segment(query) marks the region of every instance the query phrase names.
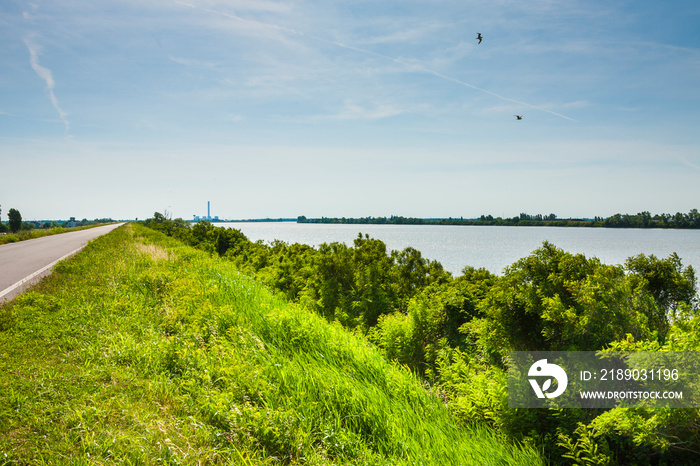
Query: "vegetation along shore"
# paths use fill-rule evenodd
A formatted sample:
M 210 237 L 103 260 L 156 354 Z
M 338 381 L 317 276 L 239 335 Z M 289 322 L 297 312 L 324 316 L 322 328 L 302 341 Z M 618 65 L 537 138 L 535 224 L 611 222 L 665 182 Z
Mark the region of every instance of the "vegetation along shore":
M 511 218 L 494 217 L 490 215 L 483 215 L 479 218 L 470 219 L 458 218 L 419 218 L 398 216 L 382 217 L 339 218 L 335 217 L 308 218 L 302 215 L 297 218 L 298 223 L 362 224 L 432 225 L 454 225 L 529 226 L 586 227 L 621 228 L 657 228 L 680 229 L 700 229 L 700 214 L 697 209 L 692 209 L 689 213 L 663 214 L 652 214 L 646 211 L 635 215 L 625 214 L 616 214 L 609 217 L 579 218 L 559 218 L 554 214 L 544 215 L 540 214 L 534 215 L 523 213 Z
M 0 307 L 0 464 L 406 464 L 545 464 L 535 447 L 511 441 L 479 421 L 464 423 L 446 406 L 443 393 L 406 368 L 388 361 L 382 351 L 360 334 L 352 332 L 293 302 L 239 271 L 235 263 L 133 223 L 91 242 L 80 254 L 57 265 L 55 272 L 33 290 Z
M 323 244 L 317 247 L 276 241 L 269 244 L 249 241 L 240 231 L 201 222 L 193 226 L 181 219 L 169 220 L 158 213 L 145 224 L 194 247 L 234 263 L 236 269 L 256 279 L 286 299 L 370 341 L 389 360 L 411 370 L 425 385 L 438 394 L 463 428 L 476 425 L 492 429 L 499 438 L 538 449 L 550 464 L 700 464 L 700 417 L 697 409 L 603 409 L 517 410 L 508 408 L 505 358 L 510 351 L 582 351 L 612 350 L 700 351 L 700 321 L 695 270 L 683 266 L 677 254 L 664 258 L 638 255 L 619 265 L 607 265 L 579 254 L 569 254 L 549 242 L 506 269 L 502 277 L 467 266 L 456 279 L 437 262 L 427 260 L 414 248 L 388 252 L 384 242 L 359 234 L 351 247 L 343 243 Z
M 88 245 L 83 253 L 58 265 L 55 273 L 33 290 L 0 309 L 0 457 L 7 463 L 55 463 L 77 461 L 189 464 L 203 463 L 262 464 L 577 464 L 622 465 L 700 464 L 700 416 L 697 409 L 508 409 L 505 358 L 510 351 L 584 351 L 611 350 L 700 351 L 700 320 L 695 271 L 674 254 L 666 258 L 638 255 L 617 266 L 566 252 L 547 242 L 498 276 L 466 266 L 457 278 L 413 248 L 390 252 L 383 242 L 360 234 L 351 246 L 335 242 L 314 247 L 299 244 L 250 242 L 239 230 L 169 219 L 158 213 L 144 223 L 124 226 Z

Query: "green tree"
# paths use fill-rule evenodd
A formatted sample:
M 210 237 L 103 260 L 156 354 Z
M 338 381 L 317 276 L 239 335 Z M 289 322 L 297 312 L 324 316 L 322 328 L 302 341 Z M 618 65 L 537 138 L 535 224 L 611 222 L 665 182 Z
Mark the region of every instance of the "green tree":
M 394 282 L 398 296 L 400 309 L 405 311 L 408 301 L 419 292 L 430 284 L 436 282 L 445 283 L 451 279 L 451 274 L 443 269 L 442 265 L 436 261 L 431 261 L 422 257 L 421 252 L 412 247 L 408 247 L 400 251 L 392 251 L 391 256 L 394 262 L 393 266 Z
M 323 243 L 318 248 L 318 254 L 314 255 L 312 268 L 314 272 L 302 295 L 302 300 L 317 312 L 330 320 L 337 320 L 344 324 L 352 327 L 356 326 L 358 322 L 351 308 L 353 293 L 354 277 L 352 261 L 352 253 L 345 243 L 334 242 L 329 244 Z
M 371 239 L 368 234 L 363 238 L 361 234 L 355 239 L 353 250 L 354 287 L 353 305 L 365 329 L 375 326 L 380 315 L 390 313 L 396 305 L 397 299 L 391 273 L 394 264 L 392 258 L 388 255 L 385 243 L 377 239 Z
M 240 256 L 248 262 L 252 262 L 248 256 L 250 246 L 253 244 L 239 229 L 220 227 L 216 227 L 209 234 L 215 237 L 215 250 L 220 256 L 227 255 L 237 257 L 235 256 Z M 261 267 L 255 267 L 256 270 Z
M 15 233 L 20 230 L 22 223 L 22 217 L 19 211 L 13 208 L 11 208 L 8 213 L 9 223 L 9 227 L 12 232 Z
M 389 359 L 395 360 L 423 374 L 434 374 L 440 353 L 449 347 L 457 348 L 470 346 L 472 342 L 465 342 L 465 335 L 460 330 L 463 325 L 479 315 L 477 304 L 484 296 L 497 278 L 486 270 L 468 267 L 463 270 L 463 276 L 447 281 L 435 281 L 418 292 L 409 302 L 407 313 L 398 312 L 380 317 L 378 324 L 371 332 L 370 338 L 382 348 Z
M 588 259 L 580 254 L 572 255 L 545 241 L 542 247 L 507 269 L 503 277 L 496 281 L 478 307 L 483 316 L 466 324 L 464 330 L 474 336 L 484 353 L 495 357 L 494 362 L 500 363 L 502 357 L 509 351 L 592 351 L 601 349 L 611 342 L 624 338 L 628 333 L 637 339 L 650 338 L 653 331 L 662 338 L 668 327 L 668 321 L 638 275 L 625 275 L 623 267 L 604 265 L 597 258 Z
M 265 265 L 258 267 L 260 277 L 265 283 L 282 292 L 292 301 L 298 300 L 302 292 L 312 280 L 314 273 L 314 257 L 319 253 L 310 246 L 297 243 L 290 245 L 276 239 L 267 250 L 261 245 L 259 262 L 263 262 L 262 251 L 266 251 Z
M 192 245 L 199 246 L 203 249 L 210 251 L 214 249 L 214 241 L 216 238 L 216 234 L 214 231 L 214 227 L 209 221 L 200 221 L 192 227 L 191 232 L 192 233 L 191 237 Z
M 689 212 L 688 217 L 689 222 L 691 228 L 700 228 L 700 212 L 698 212 L 698 209 L 693 209 Z
M 153 218 L 153 222 L 156 223 L 163 223 L 166 221 L 166 217 L 162 214 L 159 212 L 155 212 Z
M 629 258 L 626 262 L 627 269 L 645 280 L 645 288 L 651 293 L 663 312 L 668 314 L 662 318 L 674 319 L 680 306 L 684 305 L 693 308 L 697 305 L 695 301 L 697 292 L 695 270 L 690 266 L 683 269 L 680 257 L 675 252 L 666 259 L 658 259 L 654 255 L 646 256 L 642 254 Z

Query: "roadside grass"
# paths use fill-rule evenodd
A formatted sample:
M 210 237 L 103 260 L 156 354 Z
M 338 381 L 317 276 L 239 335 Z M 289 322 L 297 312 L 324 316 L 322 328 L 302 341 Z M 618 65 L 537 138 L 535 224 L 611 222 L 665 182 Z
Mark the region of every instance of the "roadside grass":
M 31 239 L 47 236 L 97 227 L 106 225 L 105 223 L 74 227 L 60 227 L 60 226 L 47 229 L 42 229 L 20 230 L 15 233 L 0 234 L 0 245 Z
M 259 283 L 237 272 L 229 262 L 216 259 L 139 225 L 126 225 L 88 244 L 80 254 L 57 265 L 54 273 L 29 292 L 0 307 L 0 464 L 369 464 L 504 465 L 543 464 L 539 454 L 529 447 L 512 445 L 480 427 L 460 428 L 442 401 L 407 370 L 390 363 L 362 338 L 268 291 Z

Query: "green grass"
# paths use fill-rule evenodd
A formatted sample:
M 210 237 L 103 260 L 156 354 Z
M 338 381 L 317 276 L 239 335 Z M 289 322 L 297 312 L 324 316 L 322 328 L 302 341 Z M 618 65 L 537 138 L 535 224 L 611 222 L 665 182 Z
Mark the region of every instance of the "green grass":
M 391 364 L 363 339 L 268 291 L 261 284 L 239 273 L 229 264 L 137 225 L 127 225 L 90 243 L 80 254 L 57 265 L 54 273 L 31 291 L 0 308 L 0 464 L 416 464 L 457 465 L 480 464 L 506 465 L 542 464 L 539 454 L 531 449 L 512 445 L 480 428 L 460 428 L 442 401 L 407 370 Z

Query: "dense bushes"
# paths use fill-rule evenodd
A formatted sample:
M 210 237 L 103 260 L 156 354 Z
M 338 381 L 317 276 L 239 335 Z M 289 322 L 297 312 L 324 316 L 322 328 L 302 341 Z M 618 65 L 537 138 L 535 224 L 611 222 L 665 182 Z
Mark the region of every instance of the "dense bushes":
M 418 250 L 387 251 L 384 242 L 360 235 L 351 247 L 341 243 L 323 244 L 317 248 L 296 244 L 251 242 L 239 230 L 218 228 L 204 221 L 191 227 L 183 220 L 168 220 L 158 214 L 146 224 L 191 244 L 234 261 L 241 270 L 250 273 L 291 300 L 302 303 L 327 319 L 361 331 L 391 359 L 408 367 L 445 392 L 444 397 L 465 424 L 486 423 L 508 437 L 544 448 L 554 464 L 663 464 L 700 462 L 700 421 L 697 410 L 508 410 L 504 359 L 511 350 L 593 351 L 607 349 L 700 350 L 698 305 L 695 273 L 691 267 L 683 268 L 677 254 L 665 259 L 642 255 L 631 258 L 623 265 L 604 265 L 597 259 L 568 253 L 546 242 L 529 256 L 508 267 L 502 276 L 468 267 L 455 279 L 436 262 L 423 258 Z
M 423 258 L 420 252 L 413 248 L 389 252 L 382 241 L 359 235 L 352 247 L 338 242 L 323 244 L 316 249 L 305 245 L 289 244 L 279 241 L 266 245 L 248 240 L 239 230 L 216 227 L 205 221 L 192 226 L 180 219 L 170 221 L 157 212 L 153 219 L 146 220 L 146 225 L 183 241 L 188 244 L 230 259 L 242 270 L 256 276 L 272 288 L 285 294 L 288 299 L 301 302 L 325 317 L 352 328 L 359 327 L 366 331 L 375 326 L 381 316 L 398 311 L 405 312 L 411 299 L 428 285 L 435 283 L 446 283 L 453 278 L 438 262 Z

